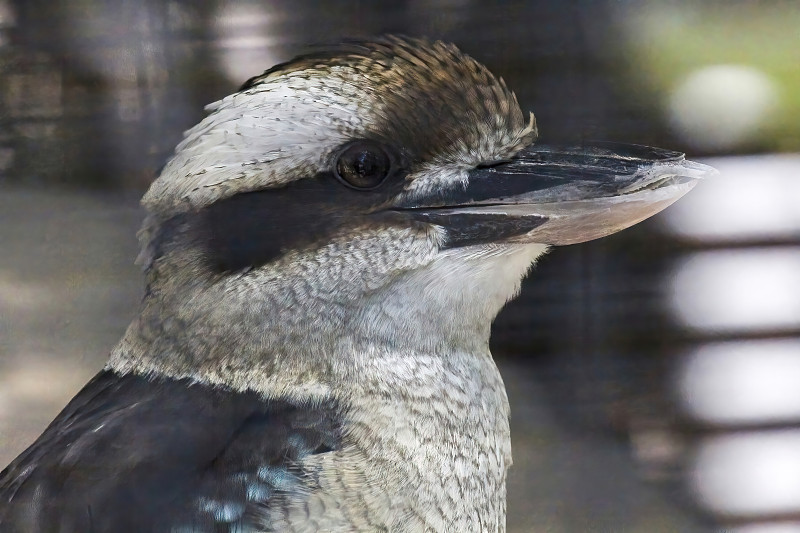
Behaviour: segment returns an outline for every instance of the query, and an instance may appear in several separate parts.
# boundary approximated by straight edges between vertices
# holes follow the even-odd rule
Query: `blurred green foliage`
[[[774,2],[728,1],[697,2],[682,1],[678,2],[650,2],[632,10],[625,26],[633,42],[626,43],[632,78],[663,101],[676,85],[694,70],[710,65],[731,64],[748,66],[759,70],[769,77],[778,90],[779,105],[759,136],[758,149],[765,151],[800,151],[800,3],[793,1]]]

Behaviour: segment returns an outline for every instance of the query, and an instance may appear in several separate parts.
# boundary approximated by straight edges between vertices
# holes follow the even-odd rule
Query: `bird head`
[[[522,276],[548,246],[577,243],[614,233],[658,212],[688,191],[709,168],[684,161],[682,154],[638,146],[598,145],[564,148],[538,147],[535,119],[522,113],[514,94],[482,65],[446,43],[390,37],[307,55],[279,65],[248,81],[240,91],[208,106],[209,115],[189,132],[142,201],[150,215],[142,232],[142,260],[149,280],[143,311],[114,355],[121,366],[162,365],[157,356],[145,363],[143,353],[184,353],[170,362],[169,373],[183,377],[206,365],[205,373],[239,365],[244,360],[274,363],[291,350],[316,353],[318,362],[347,359],[343,354],[387,347],[434,352],[455,349],[488,351],[489,325],[503,304],[517,292]]]

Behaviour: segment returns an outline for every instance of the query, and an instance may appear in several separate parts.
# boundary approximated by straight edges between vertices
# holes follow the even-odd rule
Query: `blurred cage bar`
[[[677,430],[683,434],[693,450],[683,464],[688,484],[704,512],[715,516],[730,532],[800,531],[800,345],[800,154],[725,158],[712,161],[724,177],[701,189],[666,215],[667,225],[678,238],[679,251],[665,281],[665,295],[677,324],[675,344],[682,347],[674,375],[674,409],[679,413]]]
[[[76,1],[0,0],[0,184],[9,191],[41,191],[53,213],[85,211],[85,218],[71,223],[89,229],[92,216],[127,229],[139,215],[126,204],[125,225],[105,207],[58,192],[97,190],[142,192],[181,138],[181,132],[203,117],[202,106],[235,90],[247,78],[306,49],[303,45],[390,32],[450,39],[506,79],[524,108],[535,111],[543,141],[601,139],[659,145],[718,157],[708,162],[722,170],[722,177],[703,184],[664,215],[607,239],[555,251],[541,261],[519,297],[500,314],[493,329],[492,348],[506,374],[514,411],[515,467],[511,472],[509,531],[705,531],[722,524],[726,531],[756,533],[763,526],[800,530],[800,190],[800,158],[795,155],[741,156],[750,152],[800,152],[800,86],[791,39],[800,23],[794,2],[610,2],[548,1],[487,4],[468,0],[366,2],[85,0]],[[11,333],[0,346],[0,416],[11,417],[17,407],[9,380],[30,355]],[[655,507],[641,498],[640,485],[619,481],[635,466],[640,477],[654,482],[668,504]],[[134,258],[120,231],[103,233],[96,241],[120,254],[113,268]],[[106,353],[79,353],[72,364],[84,369],[76,387],[102,364]],[[530,399],[530,389],[542,390],[549,415],[544,423],[518,400]],[[19,221],[2,217],[11,250],[24,254],[26,244],[9,227]],[[122,292],[107,291],[103,299],[84,301],[86,307],[101,301],[119,311]],[[28,206],[9,196],[7,212],[22,218]],[[43,424],[74,391],[68,389],[50,405]],[[22,315],[9,298],[0,304],[1,316]],[[4,259],[0,274],[25,263]],[[541,447],[554,434],[567,446]],[[110,321],[109,330],[125,327],[120,317]],[[43,358],[41,370],[61,367]],[[582,467],[583,454],[594,464]]]

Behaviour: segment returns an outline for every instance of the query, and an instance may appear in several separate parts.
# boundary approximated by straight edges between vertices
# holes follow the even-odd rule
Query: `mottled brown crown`
[[[496,77],[484,66],[459,50],[455,45],[445,42],[394,36],[388,36],[368,41],[352,41],[296,57],[292,60],[275,66],[246,82],[240,90],[248,91],[266,82],[282,79],[326,76],[349,79],[360,86],[368,85],[370,96],[381,102],[377,135],[410,148],[419,159],[430,162],[443,160],[442,155],[454,152],[466,152],[475,154],[494,153],[500,149],[512,153],[535,140],[537,134],[533,114],[528,121],[522,112],[515,95],[506,85],[503,79]],[[508,152],[491,157],[507,157]]]

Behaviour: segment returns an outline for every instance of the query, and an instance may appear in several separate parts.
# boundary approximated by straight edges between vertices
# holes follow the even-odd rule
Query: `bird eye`
[[[373,189],[381,185],[390,173],[392,165],[392,161],[384,148],[378,143],[367,141],[357,141],[347,146],[339,155],[334,166],[335,175],[347,185],[357,189],[364,190]]]

